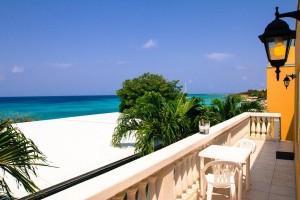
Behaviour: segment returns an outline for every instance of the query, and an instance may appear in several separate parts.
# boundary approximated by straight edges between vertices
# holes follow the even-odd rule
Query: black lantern
[[[300,17],[300,13],[297,11],[289,13],[279,14],[278,11],[278,7],[276,7],[276,12],[275,14],[276,18],[265,28],[265,32],[262,35],[258,36],[259,38],[264,44],[268,60],[272,66],[276,67],[276,74],[277,82],[279,79],[279,75],[280,71],[279,67],[284,66],[287,59],[290,47],[291,41],[296,38],[296,31],[290,29],[287,23],[279,18],[284,17],[291,17],[295,18],[299,20],[298,17]]]
[[[291,77],[293,81],[293,79],[297,76],[294,74],[290,74],[292,75],[286,75],[286,76],[283,81],[284,83],[285,88],[286,86],[286,90],[289,85],[290,81],[289,77]]]

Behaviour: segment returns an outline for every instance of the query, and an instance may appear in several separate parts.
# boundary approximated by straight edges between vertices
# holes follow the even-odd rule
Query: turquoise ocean
[[[99,95],[95,96],[53,96],[31,97],[0,97],[0,116],[7,115],[16,114],[25,115],[33,117],[38,120],[44,120],[61,118],[79,116],[95,114],[101,114],[105,113],[118,112],[120,102],[119,98],[115,95]],[[195,96],[196,97],[200,97],[204,99],[206,105],[210,105],[211,100],[217,98],[223,100],[226,98],[227,94],[188,94],[189,97]]]

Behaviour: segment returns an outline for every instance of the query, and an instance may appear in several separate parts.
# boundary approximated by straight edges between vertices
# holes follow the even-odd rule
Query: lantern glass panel
[[[268,45],[268,49],[269,59],[272,60],[281,60],[285,59],[287,48],[288,43],[289,39],[287,36],[275,37],[267,38],[266,41]]]
[[[285,88],[286,87],[290,86],[289,85],[290,80],[288,80],[284,81]]]

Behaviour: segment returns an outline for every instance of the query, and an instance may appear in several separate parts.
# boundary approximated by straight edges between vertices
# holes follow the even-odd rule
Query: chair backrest
[[[254,153],[256,149],[256,143],[254,141],[244,138],[240,140],[234,145],[236,147],[247,148],[251,149],[251,152]]]
[[[234,180],[237,174],[238,178],[239,179],[237,180],[242,181],[242,170],[243,170],[240,164],[230,161],[219,160],[217,161],[212,161],[206,164],[201,172],[202,176],[202,178],[206,179],[205,175],[207,171],[211,169],[214,177],[214,186],[220,188],[225,188],[230,187],[230,183],[231,183],[233,178]]]

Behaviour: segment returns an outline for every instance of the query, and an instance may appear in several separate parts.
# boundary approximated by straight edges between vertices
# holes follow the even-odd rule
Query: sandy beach
[[[28,138],[32,139],[39,148],[46,156],[51,165],[58,167],[59,168],[43,167],[39,167],[37,172],[38,178],[34,180],[41,189],[43,189],[95,169],[133,154],[134,148],[130,146],[122,149],[113,147],[111,145],[111,139],[117,120],[119,113],[109,113],[105,114],[101,114],[57,119],[22,123],[18,123],[17,126]],[[67,196],[69,192],[73,199],[83,199],[84,197],[80,195],[78,190],[74,190],[71,192],[66,191],[62,194],[55,195],[46,199],[69,199],[72,198]],[[25,191],[19,190],[14,190],[16,197],[21,197],[27,194]],[[73,194],[77,192],[78,194]]]

